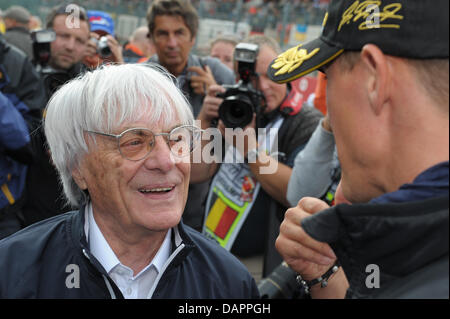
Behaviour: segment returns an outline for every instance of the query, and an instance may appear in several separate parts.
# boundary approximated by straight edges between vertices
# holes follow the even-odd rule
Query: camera
[[[56,34],[53,30],[47,29],[39,29],[31,32],[31,36],[33,49],[33,64],[41,77],[45,87],[47,97],[50,98],[57,89],[72,78],[66,72],[54,69],[48,65],[51,57],[51,44],[56,38]]]
[[[31,36],[33,49],[33,64],[42,68],[47,67],[51,54],[51,50],[50,46],[52,42],[56,39],[56,34],[53,30],[45,29],[41,29],[39,30],[35,30],[31,32]]]
[[[239,43],[235,49],[234,58],[237,63],[238,73],[240,77],[240,81],[235,85],[224,85],[226,92],[216,96],[225,99],[219,107],[219,117],[228,128],[243,128],[251,122],[254,114],[259,114],[262,106],[265,102],[264,94],[252,87],[251,80],[257,76],[255,69],[256,61],[259,49],[259,45],[247,43]]]
[[[275,268],[269,276],[261,280],[261,281],[258,285],[258,289],[260,293],[261,299],[302,299],[307,298],[304,292],[300,289],[296,279],[297,274],[283,261],[280,265]]]
[[[93,39],[93,40],[97,42],[97,51],[99,55],[103,58],[106,58],[111,56],[112,54],[110,47],[109,47],[107,42],[108,40],[106,36],[102,36],[98,41]]]

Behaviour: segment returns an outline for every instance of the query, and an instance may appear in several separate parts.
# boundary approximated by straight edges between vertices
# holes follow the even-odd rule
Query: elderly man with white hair
[[[45,121],[45,131],[53,161],[58,170],[67,199],[74,206],[80,206],[79,210],[66,213],[33,225],[0,242],[0,298],[258,298],[258,293],[254,280],[242,264],[230,254],[189,227],[182,224],[181,219],[187,198],[190,175],[190,154],[201,131],[193,125],[193,116],[187,101],[176,87],[170,76],[158,67],[144,64],[126,64],[99,68],[68,83],[55,93],[48,105]]]

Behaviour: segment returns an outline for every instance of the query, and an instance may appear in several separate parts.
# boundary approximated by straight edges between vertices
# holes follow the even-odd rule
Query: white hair
[[[159,65],[153,64],[124,64],[103,66],[91,72],[86,73],[62,86],[52,97],[47,106],[45,120],[45,132],[53,162],[58,170],[63,188],[69,204],[76,206],[86,203],[87,199],[85,192],[78,187],[72,176],[72,170],[77,167],[88,151],[88,147],[85,138],[85,131],[97,131],[111,134],[121,127],[125,123],[132,123],[144,119],[149,122],[149,126],[158,123],[168,126],[177,120],[182,124],[193,124],[194,120],[190,105],[176,85],[173,77]]]

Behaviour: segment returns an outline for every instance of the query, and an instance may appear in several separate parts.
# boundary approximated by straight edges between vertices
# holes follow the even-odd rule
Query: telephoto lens
[[[231,128],[243,128],[249,124],[252,120],[256,108],[254,107],[250,97],[245,94],[238,93],[238,94],[226,97],[222,103],[219,108],[219,117],[224,123],[226,127]]]
[[[261,281],[258,285],[259,292],[262,299],[299,299],[308,298],[302,292],[296,280],[297,273],[288,266],[287,263],[283,262],[273,270],[273,271],[270,275],[263,279]]]

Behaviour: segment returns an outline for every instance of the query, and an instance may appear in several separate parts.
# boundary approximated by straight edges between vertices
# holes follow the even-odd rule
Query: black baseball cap
[[[360,51],[365,44],[375,44],[387,55],[418,59],[444,59],[449,57],[449,0],[378,0],[374,1],[332,0],[329,5],[323,23],[323,29],[320,37],[305,44],[294,47],[281,54],[271,64],[268,69],[268,75],[274,82],[281,83],[292,81],[322,67],[335,59],[344,51]]]

